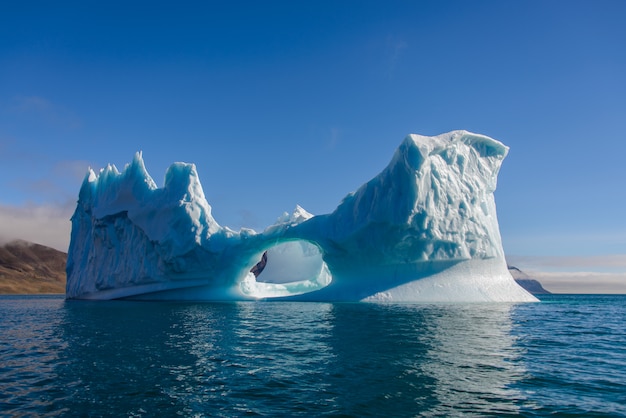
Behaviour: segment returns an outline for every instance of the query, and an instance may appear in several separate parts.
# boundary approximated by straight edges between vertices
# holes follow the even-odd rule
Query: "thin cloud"
[[[612,254],[610,255],[576,256],[507,256],[508,263],[518,266],[523,266],[528,269],[536,270],[585,271],[612,272],[619,271],[626,271],[626,254]]]
[[[4,186],[15,191],[19,194],[26,196],[27,200],[36,202],[47,201],[57,204],[64,204],[65,201],[72,200],[77,197],[80,186],[86,175],[89,167],[94,165],[84,160],[68,160],[57,162],[50,166],[44,161],[37,160],[35,163],[43,170],[41,174],[34,178],[29,178],[19,177],[8,179]]]
[[[43,121],[48,124],[72,130],[82,127],[82,122],[75,113],[61,105],[39,96],[19,96],[15,98],[11,107],[14,112],[29,117],[33,117]]]
[[[41,97],[35,96],[19,96],[15,98],[15,109],[24,112],[32,112],[34,111],[45,112],[49,111],[53,107],[50,101]]]
[[[389,35],[386,40],[386,49],[388,68],[387,67],[388,75],[391,79],[395,71],[398,66],[405,51],[409,47],[405,40],[395,35]]]
[[[602,294],[626,294],[626,273],[610,273],[588,272],[532,272],[527,272],[531,278],[535,279],[541,282],[544,288],[554,293]]]
[[[618,250],[613,252],[621,252],[619,248],[626,248],[626,229],[618,227],[609,229],[598,229],[594,231],[577,231],[573,233],[560,233],[546,234],[540,232],[510,236],[503,236],[505,249],[508,254],[518,254],[521,248],[524,252],[529,248],[534,248],[535,254],[546,253],[552,253],[559,250],[561,254],[578,252],[583,253],[593,252],[596,248],[617,248]]]
[[[53,170],[53,174],[70,179],[82,181],[87,173],[90,166],[91,167],[95,167],[95,165],[85,160],[66,160],[58,162],[54,165]]]
[[[5,243],[17,239],[21,239],[48,246],[63,251],[68,251],[71,227],[70,218],[73,212],[73,204],[69,203],[62,205],[30,205],[18,206],[0,205],[0,243]]]
[[[507,256],[508,263],[524,271],[528,276],[541,282],[546,289],[555,293],[607,293],[626,294],[626,254],[614,254],[610,255],[576,256]]]
[[[40,179],[29,181],[19,179],[14,182],[15,186],[16,187],[28,192],[36,194],[38,196],[46,195],[50,195],[55,196],[59,194],[60,189],[56,183],[52,179],[48,178],[40,178]]]
[[[332,127],[330,130],[329,138],[327,144],[327,149],[330,150],[334,150],[339,142],[341,137],[341,132],[338,128]]]
[[[11,136],[2,135],[4,136],[0,136],[0,162],[12,162],[19,161],[31,164],[35,163],[36,159],[33,155],[32,150],[28,150],[21,147],[20,141]]]

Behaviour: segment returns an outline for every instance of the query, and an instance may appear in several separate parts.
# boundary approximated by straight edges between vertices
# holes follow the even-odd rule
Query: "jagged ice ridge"
[[[81,187],[72,223],[71,241],[68,256],[66,297],[79,299],[232,300],[276,299],[330,301],[474,302],[487,301],[537,301],[534,297],[517,285],[507,269],[500,236],[493,193],[496,187],[500,166],[508,151],[506,146],[492,138],[463,131],[455,131],[433,137],[410,135],[404,139],[387,167],[378,175],[345,197],[333,213],[314,216],[298,206],[292,215],[285,214],[261,233],[248,229],[234,230],[219,225],[212,216],[194,164],[173,163],[167,171],[163,187],[159,189],[146,170],[140,152],[121,173],[111,164],[97,174],[90,169]],[[267,265],[257,278],[251,271],[267,251]]]

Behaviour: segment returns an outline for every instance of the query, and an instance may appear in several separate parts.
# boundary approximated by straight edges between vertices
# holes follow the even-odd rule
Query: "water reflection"
[[[520,361],[521,353],[515,345],[515,339],[512,335],[511,305],[501,304],[485,304],[487,305],[463,306],[456,305],[430,309],[431,316],[423,323],[431,339],[431,345],[424,358],[419,361],[418,368],[435,380],[434,395],[437,401],[429,411],[434,415],[446,415],[453,411],[476,414],[516,414],[519,409],[519,402],[523,395],[512,387],[525,376],[525,371]]]
[[[66,302],[65,317],[60,331],[67,342],[67,349],[61,354],[62,360],[57,369],[67,395],[61,404],[62,410],[75,415],[95,415],[126,414],[131,415],[145,413],[155,415],[160,409],[167,410],[174,405],[167,392],[177,380],[170,371],[192,366],[195,359],[189,351],[188,338],[181,332],[179,320],[180,312],[186,307],[173,304],[165,304],[160,307],[155,304],[131,302],[79,302]]]
[[[179,317],[182,340],[172,340],[171,350],[182,351],[195,357],[193,363],[171,368],[170,373],[176,378],[164,392],[179,405],[183,413],[202,412],[215,416],[229,416],[243,414],[290,413],[298,410],[307,411],[307,405],[316,401],[325,384],[320,373],[324,368],[325,358],[330,355],[330,350],[323,340],[325,332],[330,326],[325,317],[330,306],[324,304],[266,303],[239,302],[224,304],[190,305]]]
[[[510,306],[501,304],[479,305],[397,305],[253,302],[196,304],[124,302],[67,302],[58,332],[64,344],[55,372],[63,393],[49,393],[57,398],[47,413],[64,412],[76,415],[96,415],[125,414],[131,416],[175,415],[236,416],[247,414],[276,416],[321,415],[367,416],[385,414],[389,416],[442,416],[464,414],[515,414],[522,396],[512,388],[524,373],[511,329]]]
[[[276,414],[300,412],[304,414],[317,404],[327,385],[323,377],[332,352],[325,338],[332,325],[327,318],[332,306],[326,304],[272,303],[177,304],[114,301],[110,302],[68,302],[59,332],[67,343],[56,370],[65,392],[48,412],[69,412],[73,414],[108,415],[113,410],[130,415],[204,414],[214,416],[231,416],[250,413]]]
[[[337,355],[332,376],[334,389],[340,393],[341,410],[357,416],[374,415],[371,411],[386,411],[395,416],[446,416],[464,414],[516,414],[521,395],[511,387],[525,375],[519,359],[520,354],[510,333],[512,325],[510,317],[511,306],[499,304],[481,305],[348,305],[336,304],[333,309],[333,336],[331,345]]]

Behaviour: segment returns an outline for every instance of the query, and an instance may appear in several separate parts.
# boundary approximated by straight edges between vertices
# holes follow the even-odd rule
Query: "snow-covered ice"
[[[159,189],[146,170],[140,153],[120,172],[112,165],[97,173],[89,170],[81,187],[77,207],[72,219],[72,230],[67,267],[67,297],[80,299],[225,300],[282,299],[286,300],[440,302],[537,301],[516,283],[507,270],[500,236],[493,193],[496,187],[499,168],[509,149],[495,139],[463,131],[454,131],[434,137],[410,135],[401,143],[388,166],[378,175],[346,196],[333,213],[314,216],[298,206],[291,215],[285,214],[261,233],[247,228],[236,231],[219,225],[212,216],[194,164],[175,163],[168,169],[163,187]],[[266,252],[267,262],[258,277],[251,271]]]

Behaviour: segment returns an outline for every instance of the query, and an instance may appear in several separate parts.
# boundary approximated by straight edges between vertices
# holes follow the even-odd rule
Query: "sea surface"
[[[0,416],[171,416],[269,416],[401,417],[416,416],[626,416],[626,296],[574,295],[547,295],[537,304],[393,304],[250,302],[231,303],[107,302],[67,301],[61,296],[0,296]]]

